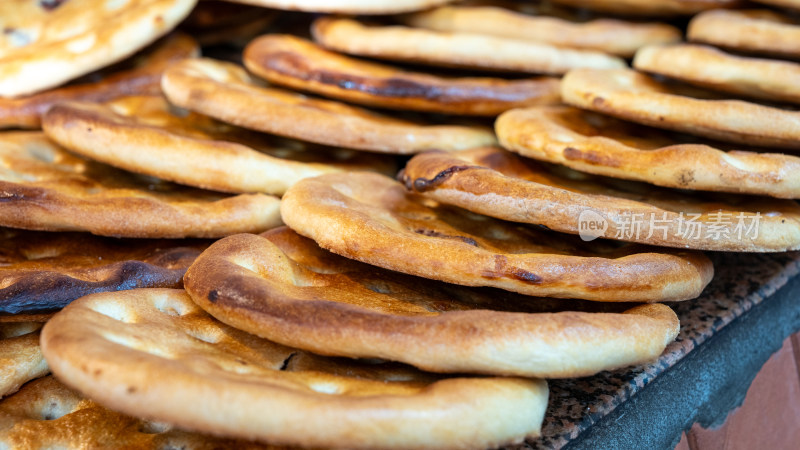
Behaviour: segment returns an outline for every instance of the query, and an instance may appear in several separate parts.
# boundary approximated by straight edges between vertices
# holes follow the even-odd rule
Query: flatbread
[[[51,375],[27,384],[14,395],[0,402],[0,447],[34,449],[57,448],[73,449],[82,448],[166,449],[216,450],[229,448],[246,449],[264,449],[268,447],[248,442],[224,439],[176,430],[166,425],[132,418],[105,408],[66,387]]]
[[[760,58],[742,57],[729,54],[710,46],[690,44],[680,44],[667,46],[652,46],[643,48],[637,53],[633,63],[634,67],[639,70],[662,75],[696,85],[741,96],[770,101],[800,103],[800,63]]]
[[[0,26],[4,31],[0,36],[0,96],[10,97],[33,94],[62,84],[128,57],[170,31],[189,14],[198,0],[130,0],[108,1],[104,0],[60,1],[6,0],[0,3]]]
[[[124,240],[99,237],[84,233],[63,233],[39,232],[0,228],[0,313],[22,314],[32,320],[33,315],[60,309],[73,300],[90,293],[148,287],[161,287],[178,288],[183,286],[182,278],[187,268],[210,242],[203,240]]]
[[[581,235],[585,238],[602,237],[668,247],[726,251],[770,252],[800,249],[800,205],[793,201],[744,196],[701,195],[697,193],[685,194],[642,184],[588,175],[563,168],[543,165],[496,148],[485,148],[454,154],[431,152],[412,159],[407,165],[402,178],[407,188],[441,202],[505,220],[541,225],[556,231]],[[592,233],[591,222],[601,229],[599,233]]]
[[[181,28],[195,37],[204,46],[222,45],[243,46],[258,35],[263,34],[278,17],[280,12],[260,7],[233,3],[227,1],[203,0],[198,3],[186,20],[181,24]]]
[[[570,72],[562,79],[562,96],[565,103],[631,121],[660,128],[673,130],[733,143],[755,146],[800,150],[800,112],[736,100],[698,98],[677,86],[673,86],[632,70],[602,70],[582,69]]]
[[[161,74],[167,65],[178,60],[199,55],[199,48],[194,39],[184,34],[173,34],[163,39],[141,53],[120,64],[94,74],[88,75],[85,80],[81,79],[72,84],[19,98],[0,98],[0,128],[39,128],[41,116],[53,105],[59,102],[74,100],[102,102],[127,95],[140,94],[159,94]]]
[[[86,231],[103,236],[150,238],[217,237],[243,232],[260,232],[280,224],[278,198],[262,194],[252,194],[232,196],[175,185],[155,178],[139,176],[70,154],[49,140],[41,132],[5,132],[0,135],[0,226],[48,231]]]
[[[742,4],[742,0],[661,0],[657,1],[645,0],[552,0],[553,3],[589,9],[589,10],[628,15],[655,16],[662,16],[666,17],[680,15],[691,15],[710,9],[735,7]]]
[[[710,44],[734,50],[769,55],[800,59],[800,48],[797,44],[800,40],[800,22],[789,17],[770,10],[714,10],[697,15],[690,22],[687,31],[687,39],[694,42]]]
[[[41,349],[60,380],[103,405],[122,412],[218,435],[266,441],[278,444],[354,448],[483,448],[521,441],[525,436],[538,435],[547,402],[547,384],[542,380],[515,378],[438,378],[406,368],[373,362],[339,361],[314,356],[267,341],[218,322],[195,305],[182,290],[135,290],[108,294],[94,294],[72,303],[44,326]]]
[[[326,50],[307,40],[291,35],[269,34],[256,39],[247,46],[244,53],[244,64],[252,73],[273,83],[346,101],[377,107],[453,114],[494,116],[513,107],[542,104],[553,104],[560,102],[559,79],[551,77],[515,80],[506,80],[498,78],[459,78],[435,76],[355,59]],[[315,22],[316,26],[328,19],[321,19]]]
[[[251,132],[219,122],[202,115],[174,109],[160,96],[139,96],[119,99],[105,104],[82,103],[60,104],[49,110],[43,121],[44,132],[54,141],[77,154],[129,171],[152,176],[186,185],[223,192],[240,193],[261,192],[280,196],[290,186],[302,178],[344,170],[375,170],[384,173],[396,173],[395,163],[388,156],[367,154],[350,150],[326,148]]]
[[[348,14],[362,14],[366,15],[379,14],[392,14],[422,10],[448,3],[455,0],[229,0],[239,3],[249,4],[278,9],[323,13]]]
[[[23,323],[0,323],[0,398],[16,392],[25,383],[33,379],[46,375],[50,370],[41,352],[39,343],[41,323],[21,322]]]
[[[362,56],[439,66],[494,70],[541,74],[562,74],[573,68],[616,68],[627,67],[622,59],[601,52],[557,47],[549,44],[474,33],[458,32],[447,33],[403,26],[371,26],[351,19],[339,18],[321,18],[314,22],[311,30],[315,40],[331,50]]]
[[[662,23],[643,23],[611,19],[597,19],[584,22],[576,22],[546,15],[526,14],[512,10],[493,6],[456,6],[442,7],[405,16],[401,19],[406,25],[443,32],[475,33],[545,43],[558,46],[598,51],[625,57],[632,57],[638,48],[648,45],[678,42],[682,39],[682,32],[675,27]]]
[[[177,105],[242,127],[326,145],[388,153],[409,154],[435,148],[459,150],[496,142],[493,132],[484,128],[448,125],[425,125],[392,118],[338,102],[311,98],[286,90],[262,86],[237,65],[208,59],[189,59],[175,64],[166,71],[161,86],[169,100]]]
[[[800,198],[800,158],[784,154],[734,150],[726,151],[717,144],[681,139],[674,134],[568,106],[549,106],[511,110],[500,116],[495,125],[497,135],[503,147],[523,156],[560,164],[584,172],[675,188],[763,195],[781,198]]]
[[[282,216],[286,224],[300,234],[315,240],[321,247],[345,257],[399,272],[466,286],[488,286],[529,295],[602,301],[631,301],[646,302],[690,299],[697,297],[710,280],[713,270],[710,262],[699,252],[661,251],[633,246],[582,242],[576,238],[500,221],[453,208],[448,208],[407,195],[402,185],[386,177],[363,172],[348,174],[331,174],[301,181],[286,192],[282,206]],[[458,175],[458,169],[452,169],[438,178]]]
[[[322,250],[313,242],[284,227],[259,236],[244,234],[229,237],[217,242],[193,264],[186,278],[186,289],[198,305],[224,323],[274,341],[326,355],[385,359],[407,363],[428,371],[551,378],[588,376],[601,371],[654,360],[675,337],[679,329],[678,318],[670,308],[661,304],[637,306],[622,313],[588,312],[527,313],[524,303],[535,303],[538,299],[522,296],[510,302],[495,294],[404,275],[348,260]]]

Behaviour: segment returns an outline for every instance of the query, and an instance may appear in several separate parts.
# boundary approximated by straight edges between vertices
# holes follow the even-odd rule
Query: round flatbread
[[[252,132],[220,122],[199,114],[175,110],[160,96],[138,96],[119,99],[106,104],[80,103],[59,104],[50,109],[43,120],[44,131],[53,141],[78,154],[126,170],[196,187],[224,192],[241,193],[260,192],[281,196],[290,185],[303,178],[344,170],[375,170],[384,173],[396,173],[395,163],[388,156],[367,154],[351,150],[326,148]]]
[[[442,7],[405,16],[401,19],[406,25],[442,32],[475,33],[545,43],[558,46],[604,52],[623,57],[632,57],[638,48],[648,45],[678,42],[682,39],[682,32],[673,26],[661,23],[643,23],[611,19],[597,19],[585,22],[577,22],[544,15],[527,14],[508,9],[492,6],[457,6]]]
[[[583,69],[570,72],[562,79],[562,97],[566,103],[619,118],[660,128],[678,131],[728,142],[748,145],[800,150],[800,112],[736,100],[729,100],[697,98],[703,92],[692,92],[656,80],[644,74],[631,70],[602,70]]]
[[[186,275],[186,290],[197,304],[218,319],[232,326],[280,343],[327,355],[385,359],[407,363],[428,371],[551,378],[588,376],[601,371],[654,360],[675,337],[679,329],[678,318],[670,308],[661,304],[637,306],[623,313],[577,311],[529,313],[526,303],[535,303],[538,299],[520,296],[510,301],[497,294],[404,275],[345,259],[325,251],[312,241],[284,227],[261,235],[241,234],[218,241],[199,258]]]
[[[84,233],[65,233],[39,232],[0,228],[0,313],[20,314],[28,316],[61,309],[73,300],[90,293],[148,287],[178,288],[183,286],[182,278],[187,268],[210,242],[191,240],[125,240],[99,237]]]
[[[651,46],[640,49],[635,58],[633,64],[636,69],[665,76],[703,87],[747,97],[770,101],[800,103],[800,63],[759,58],[742,57],[728,54],[711,46],[687,44],[665,46]]]
[[[180,427],[219,435],[295,445],[354,448],[438,448],[498,446],[538,434],[546,406],[548,393],[545,381],[519,378],[437,378],[406,368],[373,362],[339,361],[314,356],[267,341],[218,322],[194,304],[185,292],[170,290],[135,290],[83,297],[57,314],[43,329],[42,350],[58,379],[103,405],[120,412],[173,424]]]
[[[39,132],[5,132],[0,135],[0,226],[48,231],[86,231],[103,236],[146,238],[220,237],[241,232],[260,232],[280,224],[279,198],[262,194],[252,194],[232,196],[175,185],[155,178],[134,175],[72,154],[59,147]]]
[[[116,65],[94,74],[90,74],[84,82],[78,81],[73,84],[18,98],[0,98],[0,128],[40,128],[40,117],[54,104],[65,101],[75,100],[101,102],[128,95],[141,94],[161,94],[160,81],[163,70],[169,64],[181,59],[199,56],[199,45],[188,35],[174,34],[155,44],[138,55],[120,64],[122,68]]]
[[[517,106],[559,103],[559,79],[550,77],[515,80],[506,80],[498,78],[447,78],[416,72],[411,72],[388,66],[351,58],[324,49],[307,40],[291,35],[269,34],[256,39],[246,47],[243,58],[245,65],[252,73],[273,83],[346,101],[377,107],[453,114],[493,116]]]
[[[661,0],[657,1],[643,0],[551,0],[555,3],[597,11],[627,15],[660,16],[692,15],[710,9],[735,7],[742,4],[742,0]]]
[[[237,65],[208,59],[189,59],[175,64],[166,71],[161,86],[169,100],[177,105],[242,127],[326,145],[388,153],[409,154],[435,148],[459,150],[487,144],[482,143],[496,142],[493,131],[478,127],[442,125],[425,125],[389,117],[337,102],[311,98],[286,90],[262,86]]]
[[[585,240],[601,237],[668,247],[726,251],[770,252],[800,249],[800,205],[793,201],[741,196],[700,196],[698,192],[690,195],[637,183],[588,175],[558,167],[547,166],[522,158],[498,148],[485,148],[454,154],[431,152],[413,158],[406,166],[402,179],[408,189],[444,203],[458,206],[475,212],[510,221],[540,225],[562,232],[581,235]]]
[[[19,323],[0,323],[0,397],[14,393],[26,382],[45,375],[50,371],[41,351],[39,343],[41,323],[29,322]]]
[[[797,44],[800,40],[800,22],[789,17],[770,10],[713,10],[695,16],[689,24],[687,31],[687,37],[690,41],[709,44],[740,51],[800,59],[800,48]]]
[[[235,2],[285,10],[296,10],[310,12],[344,14],[358,14],[371,15],[392,14],[422,10],[448,3],[455,0],[229,0]]]
[[[312,32],[315,40],[329,49],[355,55],[439,66],[508,71],[526,73],[562,74],[573,68],[619,68],[627,66],[624,60],[601,52],[557,47],[549,44],[474,33],[456,32],[442,32],[402,26],[371,26],[351,19],[339,18],[321,18],[313,23]]]
[[[750,151],[725,151],[713,143],[705,144],[681,139],[674,134],[568,106],[547,106],[512,110],[501,115],[494,126],[502,146],[523,156],[560,164],[584,172],[675,188],[763,195],[781,198],[800,198],[800,157],[775,153],[762,153]]]
[[[102,0],[62,1],[6,0],[0,3],[3,32],[0,36],[0,96],[10,97],[31,94],[51,88],[126,58],[167,33],[189,14],[198,0],[130,0],[108,1]]]
[[[282,216],[287,225],[299,233],[316,241],[321,247],[346,257],[391,270],[461,285],[495,287],[528,295],[607,301],[635,301],[646,302],[696,298],[710,280],[713,270],[710,262],[701,254],[693,252],[658,251],[651,248],[642,249],[634,246],[582,242],[576,238],[500,221],[453,208],[448,208],[408,195],[402,185],[389,178],[368,173],[326,175],[301,181],[286,192],[282,207]],[[467,166],[442,172],[433,183],[443,182]]]
[[[168,449],[216,450],[229,448],[244,449],[265,449],[269,447],[248,442],[223,439],[176,430],[166,425],[136,419],[107,409],[71,390],[50,375],[27,384],[12,396],[0,402],[0,444],[3,448],[34,449],[57,448],[73,449],[82,448],[114,448],[159,450]]]

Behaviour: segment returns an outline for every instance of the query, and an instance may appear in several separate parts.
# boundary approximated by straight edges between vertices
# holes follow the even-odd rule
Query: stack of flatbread
[[[666,302],[694,301],[712,279],[714,267],[703,251],[779,252],[800,248],[800,111],[799,21],[777,10],[730,10],[738,0],[559,0],[549,4],[431,0],[245,0],[228,2],[197,0],[8,0],[0,9],[0,448],[130,447],[135,448],[485,448],[513,444],[539,435],[548,400],[547,378],[581,377],[654,361],[679,334],[679,319]],[[799,8],[797,2],[783,0],[774,7]]]

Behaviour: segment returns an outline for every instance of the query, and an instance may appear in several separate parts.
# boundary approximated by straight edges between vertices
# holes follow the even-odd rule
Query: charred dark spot
[[[68,0],[40,0],[39,5],[44,9],[48,11],[51,11],[57,8],[67,1]]]
[[[509,278],[518,279],[516,280],[524,281],[529,283],[538,284],[542,282],[542,278],[537,275],[527,271],[515,267],[511,267],[506,273]]]
[[[208,296],[207,297],[210,302],[216,302],[219,297],[219,294],[217,290],[211,290],[208,294]]]
[[[694,173],[695,172],[691,170],[687,170],[679,173],[678,177],[678,181],[681,186],[686,186],[695,181]]]
[[[87,128],[86,131],[90,133],[94,130],[91,128]]]
[[[6,34],[11,34],[15,32],[16,30],[15,28],[11,27],[6,27],[4,28],[3,29],[3,33]]]
[[[495,266],[493,270],[483,271],[482,276],[493,279],[500,278],[509,278],[535,284],[539,284],[543,281],[542,278],[537,275],[530,272],[513,266],[509,267],[507,257],[503,255],[495,255]]]
[[[133,386],[129,386],[127,389],[127,393],[130,394],[134,394],[137,390],[137,388]]]
[[[413,190],[421,192],[432,189],[445,182],[454,174],[474,167],[473,166],[463,165],[458,166],[451,166],[435,175],[432,179],[428,179],[420,177],[413,181]]]
[[[468,244],[472,246],[478,247],[478,243],[473,239],[468,237],[455,235],[450,235],[433,230],[425,229],[415,229],[414,232],[425,236],[441,238],[448,239],[452,239],[459,240]]]
[[[283,371],[287,370],[289,364],[291,360],[292,359],[298,354],[296,353],[292,353],[284,360],[279,370]]]

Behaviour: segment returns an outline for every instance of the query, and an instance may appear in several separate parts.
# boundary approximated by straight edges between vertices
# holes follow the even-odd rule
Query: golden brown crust
[[[740,144],[800,150],[800,112],[771,107],[737,100],[702,99],[684,93],[679,87],[660,82],[644,74],[629,70],[601,70],[581,69],[569,72],[562,80],[562,96],[565,103],[639,123]]]
[[[516,80],[506,80],[498,78],[445,78],[417,72],[406,71],[390,66],[355,59],[326,50],[307,40],[290,35],[269,34],[256,39],[247,46],[244,53],[244,63],[252,73],[273,83],[346,101],[377,107],[455,114],[492,116],[517,106],[557,103],[560,99],[558,79],[550,77]],[[315,21],[315,29],[323,22],[331,19],[323,18]]]
[[[711,144],[689,143],[678,139],[669,133],[564,105],[511,110],[501,115],[496,122],[495,129],[502,146],[523,156],[565,165],[573,169],[594,174],[638,181],[674,188],[764,195],[781,198],[800,198],[800,179],[795,174],[800,173],[800,158],[782,154],[745,151],[726,151],[716,148]]]
[[[279,224],[278,198],[261,194],[230,196],[176,185],[152,178],[137,176],[66,152],[38,132],[4,132],[0,139],[0,226],[49,231],[86,231],[104,236],[171,238],[180,237],[220,237],[241,232],[259,232]]]
[[[180,62],[170,67],[162,80],[162,87],[169,100],[176,105],[243,127],[326,145],[388,153],[409,154],[435,148],[458,150],[482,145],[486,142],[497,142],[492,131],[477,127],[418,124],[385,116],[363,109],[337,102],[311,98],[283,89],[262,87],[239,66],[209,59],[194,59]]]
[[[536,302],[537,298],[519,297],[510,302],[489,293],[403,275],[347,260],[324,251],[313,242],[286,228],[280,228],[259,236],[244,234],[229,237],[219,241],[201,255],[186,274],[186,289],[198,305],[227,324],[277,342],[321,354],[400,361],[429,371],[551,378],[588,376],[598,372],[654,360],[676,336],[679,328],[678,318],[669,307],[659,304],[636,307],[623,313],[565,311],[554,313],[526,314],[525,302]]]
[[[800,63],[760,58],[741,57],[729,54],[710,46],[689,44],[680,44],[665,46],[651,46],[640,49],[635,58],[633,64],[636,69],[666,76],[696,85],[742,96],[771,101],[800,103],[800,86],[797,81],[800,80]]]
[[[461,32],[485,34],[515,39],[536,41],[565,47],[599,51],[625,57],[632,57],[637,49],[647,45],[677,42],[682,39],[682,32],[675,27],[662,23],[642,23],[612,19],[597,19],[586,22],[577,22],[544,15],[526,14],[508,9],[492,6],[457,6],[446,6],[405,16],[401,20],[408,25],[443,32]]]
[[[0,96],[10,97],[31,94],[51,88],[126,58],[168,32],[189,14],[197,0],[144,0],[132,2],[107,2],[103,0],[59,2],[36,2],[28,0],[7,0],[0,3],[0,15],[3,19],[4,32],[0,36]]]
[[[314,23],[312,33],[316,41],[330,49],[355,55],[449,67],[457,67],[509,71],[527,73],[562,74],[573,68],[614,68],[627,67],[622,59],[600,52],[565,48],[542,43],[471,33],[447,33],[401,26],[369,26],[351,19],[323,18]]]
[[[35,232],[0,228],[0,313],[18,314],[31,320],[41,316],[46,319],[47,314],[31,314],[60,309],[73,300],[90,293],[148,287],[182,288],[183,274],[196,257],[209,245],[210,241],[184,240],[123,240],[99,237],[84,233],[67,233]],[[3,316],[0,321],[11,320],[11,316]]]
[[[800,40],[800,24],[796,21],[789,17],[770,10],[714,10],[699,14],[692,19],[687,30],[687,37],[690,41],[714,45],[735,50],[800,59],[800,48],[797,44]]]
[[[373,0],[231,0],[236,2],[284,10],[294,10],[320,13],[377,15],[401,13],[422,10],[448,3],[456,0],[383,0],[379,1]]]
[[[299,179],[342,170],[374,170],[383,173],[395,173],[395,163],[387,156],[366,154],[349,150],[326,148],[268,136],[231,126],[195,113],[178,113],[160,96],[137,96],[118,99],[107,104],[79,103],[59,104],[50,109],[43,119],[43,128],[48,137],[77,154],[118,168],[191,186],[223,192],[240,193],[261,192],[278,196]]]
[[[180,431],[164,424],[148,422],[123,415],[103,407],[61,384],[55,377],[48,376],[26,384],[14,395],[0,402],[0,444],[6,448],[33,449],[56,448],[110,448],[130,450],[181,448],[196,450],[214,450],[230,448],[245,449],[263,449],[274,448],[243,441],[230,440]]]
[[[25,383],[33,379],[46,375],[50,370],[41,352],[39,343],[41,323],[0,323],[0,397],[14,393]]]
[[[586,229],[581,230],[588,218],[607,226],[596,236],[668,247],[729,251],[770,252],[800,249],[800,206],[794,201],[736,196],[689,195],[636,183],[588,175],[556,167],[547,167],[499,149],[487,148],[452,154],[433,152],[420,155],[410,160],[402,176],[407,188],[439,201],[510,221],[543,225],[554,230],[587,236]]]
[[[19,323],[26,322],[45,323],[56,313],[52,313],[46,313],[24,314],[0,314],[0,324],[9,323]]]
[[[99,81],[73,84],[18,98],[0,98],[0,128],[12,127],[39,128],[41,116],[53,105],[60,102],[74,100],[101,102],[128,95],[141,94],[160,94],[160,81],[162,73],[168,64],[184,58],[199,56],[199,48],[196,42],[187,35],[176,33],[158,42],[141,54],[127,61],[132,67],[124,67],[119,70],[112,70],[107,74],[99,73],[103,78]]]
[[[121,412],[219,435],[268,441],[280,444],[358,448],[482,448],[520,441],[526,436],[537,436],[547,402],[546,382],[539,380],[515,378],[449,378],[438,380],[406,368],[380,370],[380,364],[366,364],[375,370],[364,371],[364,363],[317,358],[223,325],[198,308],[184,291],[150,289],[91,295],[70,304],[46,325],[42,334],[42,350],[59,379],[101,404]]]
[[[429,206],[430,202],[407,195],[402,185],[383,176],[366,173],[331,174],[301,181],[287,192],[282,202],[282,216],[286,224],[302,235],[312,238],[322,247],[340,255],[388,269],[432,279],[470,286],[491,286],[523,294],[604,301],[634,301],[647,302],[696,298],[710,280],[713,270],[708,258],[696,252],[661,251],[633,246],[609,247],[599,243],[583,243],[576,238],[500,221],[451,208]],[[448,166],[428,181],[435,185],[471,170],[469,165]],[[416,180],[415,172],[406,168],[406,175]],[[491,194],[499,198],[503,192],[495,191]]]
[[[691,15],[710,9],[735,7],[742,4],[742,0],[661,0],[657,1],[643,0],[551,0],[555,3],[598,11],[614,13],[626,15],[661,16],[667,17],[678,15]]]

